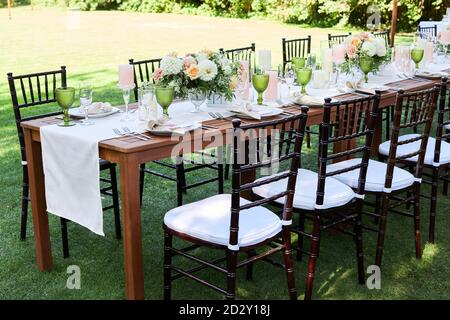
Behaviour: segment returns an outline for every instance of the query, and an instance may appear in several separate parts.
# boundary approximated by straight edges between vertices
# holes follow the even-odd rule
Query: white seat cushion
[[[306,210],[315,210],[317,185],[318,181],[318,174],[312,171],[304,169],[299,169],[296,182],[293,206],[295,208]],[[355,196],[353,190],[344,184],[333,178],[326,178],[324,204],[319,209],[325,209],[337,207],[344,205],[351,201]],[[266,198],[279,193],[287,189],[287,178],[278,181],[253,188],[253,192],[261,197]],[[279,204],[284,204],[284,197],[276,200]],[[264,177],[257,180],[268,179]]]
[[[369,163],[366,178],[365,190],[372,192],[382,192],[384,188],[387,168],[387,164],[385,163],[373,160],[369,160]],[[414,182],[414,176],[407,171],[397,167],[394,168],[392,185],[391,190],[399,190],[411,186]],[[348,172],[333,176],[340,181],[353,188],[358,188],[359,168]],[[355,158],[332,164],[327,167],[329,173],[331,172],[350,167],[361,163],[362,159],[360,158]]]
[[[433,166],[434,154],[436,139],[431,136],[428,141],[426,151],[424,163],[427,165]],[[397,151],[397,156],[405,155],[406,154],[417,151],[420,148],[421,140],[403,145],[398,146]],[[440,160],[437,166],[445,164],[450,163],[450,143],[442,141],[440,151]],[[379,149],[380,154],[387,156],[389,155],[390,144],[390,140],[380,144]],[[419,136],[418,134],[407,134],[399,137],[399,141],[403,141]],[[407,159],[410,161],[416,162],[419,156],[415,156]]]
[[[228,245],[229,240],[231,209],[231,194],[221,194],[175,208],[167,212],[164,218],[164,222],[166,226],[173,230],[190,236],[199,239],[219,245]],[[240,211],[239,220],[238,246],[243,247],[259,243],[278,234],[282,230],[281,221],[279,217],[271,211],[261,206]],[[240,204],[242,205],[250,202],[241,197]]]

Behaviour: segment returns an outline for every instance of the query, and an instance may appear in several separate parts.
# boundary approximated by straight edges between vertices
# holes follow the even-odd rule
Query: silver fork
[[[146,141],[148,140],[146,139],[145,139],[139,136],[135,136],[131,134],[127,133],[125,133],[121,132],[118,128],[113,128],[113,130],[117,135],[124,136],[130,136],[135,137],[141,140]]]
[[[151,138],[141,133],[135,131],[131,131],[128,127],[122,127],[122,129],[123,129],[125,133],[132,135],[134,135],[139,138],[140,138],[147,140],[151,139]]]

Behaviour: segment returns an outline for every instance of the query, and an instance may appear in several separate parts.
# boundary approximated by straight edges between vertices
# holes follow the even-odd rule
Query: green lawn
[[[63,260],[58,219],[50,215],[54,267],[51,272],[39,273],[35,264],[31,219],[27,242],[18,241],[20,207],[21,175],[19,147],[6,80],[6,72],[23,73],[54,69],[62,65],[67,65],[69,85],[87,78],[96,84],[95,100],[119,104],[122,98],[115,86],[117,65],[131,59],[159,57],[169,51],[187,52],[204,48],[236,47],[255,42],[258,48],[272,48],[273,61],[281,61],[281,38],[301,37],[311,33],[313,37],[313,47],[316,51],[328,32],[344,32],[348,30],[306,28],[267,21],[113,12],[87,12],[78,17],[61,10],[23,7],[13,10],[13,20],[8,21],[6,9],[0,9],[0,185],[0,197],[2,204],[0,208],[0,299],[124,299],[124,276],[122,262],[122,243],[114,239],[113,215],[107,214],[105,224],[106,237],[100,237],[75,224],[68,226],[72,257]],[[317,268],[314,295],[318,299],[450,299],[450,234],[448,230],[450,219],[447,215],[449,199],[440,195],[438,207],[437,245],[426,244],[428,201],[423,201],[423,260],[414,259],[413,220],[391,215],[388,225],[381,290],[369,290],[364,286],[358,285],[356,279],[354,243],[346,236],[325,233],[322,239],[320,257]],[[162,219],[165,212],[175,206],[175,187],[173,183],[153,177],[147,177],[142,216],[145,281],[145,294],[148,299],[160,299],[162,295]],[[256,264],[254,281],[246,281],[242,270],[238,277],[238,297],[250,299],[287,299],[287,295],[284,272],[265,264]],[[205,299],[222,297],[218,294],[187,280],[179,280],[174,285],[174,298]],[[69,265],[78,265],[81,269],[81,290],[69,290],[65,288],[67,276],[66,270]],[[216,193],[216,185],[190,190],[185,201],[194,201]],[[364,239],[366,267],[374,261],[375,235],[366,233]],[[303,295],[306,263],[295,263],[298,292]],[[316,149],[305,151],[306,164],[313,168]],[[209,271],[202,276],[224,283],[224,279]],[[204,255],[218,255],[205,250]]]

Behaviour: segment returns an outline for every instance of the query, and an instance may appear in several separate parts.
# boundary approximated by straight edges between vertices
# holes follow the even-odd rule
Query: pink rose
[[[197,64],[197,63],[194,57],[193,57],[189,55],[189,56],[184,57],[183,60],[183,64],[185,69],[189,69],[190,66],[196,64]]]
[[[364,41],[368,39],[369,39],[369,33],[365,32],[361,32],[359,35],[360,39]]]
[[[154,71],[153,76],[154,81],[158,82],[163,76],[164,74],[163,70],[160,68],[159,68]]]
[[[352,59],[356,58],[357,54],[357,50],[355,46],[349,45],[351,46],[348,46],[346,50],[347,56],[351,59]]]

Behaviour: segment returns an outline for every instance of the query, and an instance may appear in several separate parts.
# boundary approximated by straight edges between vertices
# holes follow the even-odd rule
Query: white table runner
[[[42,127],[40,131],[41,139],[43,164],[45,179],[45,190],[48,212],[75,222],[87,228],[96,234],[103,235],[103,215],[100,191],[99,170],[99,153],[98,142],[109,138],[118,137],[111,128],[120,128],[127,125],[133,131],[132,123],[120,122],[120,113],[104,118],[93,119],[96,125],[86,126],[77,125],[70,127],[61,127],[54,125]]]

